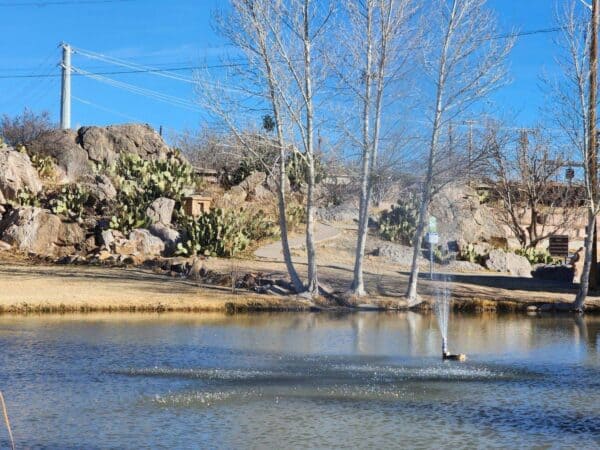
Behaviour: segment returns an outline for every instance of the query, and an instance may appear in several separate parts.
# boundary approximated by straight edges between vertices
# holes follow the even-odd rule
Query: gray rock
[[[410,266],[412,263],[413,251],[412,247],[397,244],[389,243],[385,243],[380,246],[376,252],[378,256],[385,258],[396,263],[400,264],[404,266]],[[427,261],[419,255],[419,264]]]
[[[489,270],[497,272],[510,273],[512,276],[528,278],[532,278],[532,268],[530,263],[525,257],[501,250],[496,249],[491,251],[488,259],[486,262],[486,266]]]
[[[440,236],[440,243],[444,244],[450,242],[491,242],[498,239],[503,239],[507,237],[503,226],[496,218],[491,208],[485,205],[480,204],[477,192],[469,186],[459,183],[454,183],[447,186],[434,198],[430,207],[430,214],[437,218],[438,232]]]
[[[345,223],[356,222],[358,221],[359,209],[357,206],[351,203],[344,203],[338,206],[323,208],[318,208],[316,214],[317,218],[323,221],[335,223],[336,222],[341,222]]]
[[[88,181],[84,182],[83,184],[86,189],[92,197],[100,201],[111,200],[115,199],[117,195],[117,191],[114,185],[109,177],[105,175],[96,175]]]
[[[109,229],[110,230],[103,230],[101,233],[101,243],[109,250],[115,241],[114,231]]]
[[[136,229],[131,232],[128,237],[130,242],[133,244],[135,250],[130,254],[138,253],[147,256],[159,256],[165,251],[165,243],[159,238],[152,235],[147,229]]]
[[[4,147],[0,149],[0,199],[4,204],[8,200],[15,200],[19,191],[26,189],[35,194],[39,193],[42,189],[42,184],[39,178],[37,170],[33,166],[27,154],[18,152],[9,147]]]
[[[168,198],[159,198],[154,200],[146,210],[146,214],[150,220],[151,224],[158,224],[169,225],[172,220],[172,216],[176,201]]]
[[[105,164],[111,164],[117,161],[119,155],[127,153],[136,154],[145,159],[162,159],[173,153],[157,132],[148,125],[128,124],[103,127],[81,127],[78,132],[78,141],[90,160]]]
[[[76,132],[71,130],[52,130],[44,134],[28,145],[28,150],[35,154],[53,157],[57,162],[59,168],[63,171],[66,176],[62,181],[69,183],[77,182],[83,177],[92,173],[92,167],[88,159],[88,154],[78,145],[78,136]]]
[[[266,184],[267,175],[263,172],[253,172],[238,185],[243,189],[250,194],[254,193],[255,189],[259,186]]]
[[[165,254],[170,255],[174,254],[177,248],[177,244],[181,242],[181,234],[176,230],[161,223],[157,223],[150,226],[149,230],[151,234],[159,238],[165,245]]]
[[[65,231],[60,218],[43,209],[31,207],[24,207],[15,209],[6,214],[0,222],[0,233],[3,240],[19,251],[45,256],[63,256],[74,249],[74,247],[61,249],[61,244],[66,244],[66,242],[59,242],[61,231]]]
[[[484,271],[485,269],[484,267],[478,264],[467,261],[452,261],[445,267],[452,272],[463,273],[468,273]]]

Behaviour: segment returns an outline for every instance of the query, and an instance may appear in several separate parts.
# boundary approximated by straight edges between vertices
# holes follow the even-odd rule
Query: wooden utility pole
[[[592,0],[592,33],[590,45],[590,80],[589,95],[588,162],[591,191],[594,213],[598,211],[598,184],[597,161],[597,99],[598,77],[598,34],[600,18],[600,0]],[[595,220],[593,230],[589,230],[592,235],[592,261],[589,280],[589,287],[594,290],[598,288],[597,240],[597,229]]]

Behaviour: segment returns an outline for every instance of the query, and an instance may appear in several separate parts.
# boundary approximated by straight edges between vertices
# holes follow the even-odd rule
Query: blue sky
[[[69,0],[0,0],[0,12],[2,35],[5,43],[0,51],[0,114],[16,114],[26,106],[34,110],[48,110],[56,121],[59,115],[60,78],[5,78],[33,74],[59,74],[60,44],[63,40],[76,47],[154,67],[182,67],[201,64],[219,64],[224,45],[211,29],[211,12],[221,3],[217,0],[81,0],[80,4]],[[81,100],[72,101],[72,126],[137,121],[147,122],[156,127],[163,125],[166,131],[196,128],[202,121],[202,114],[162,103],[82,77],[73,77],[73,95]],[[492,100],[503,116],[510,116],[520,126],[530,126],[539,119],[539,108],[546,102],[539,88],[539,77],[545,71],[550,73],[554,70],[555,34],[540,34],[520,38],[510,58],[511,84],[495,94]],[[497,11],[503,32],[524,31],[554,27],[554,0],[489,0],[489,5]],[[145,74],[110,75],[115,79],[193,101],[193,87],[189,84]],[[77,54],[73,56],[73,65],[82,69],[97,71],[120,69]],[[183,76],[192,76],[191,72],[176,72]]]

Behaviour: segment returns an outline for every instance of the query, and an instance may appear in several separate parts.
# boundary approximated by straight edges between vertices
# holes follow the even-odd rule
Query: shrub
[[[244,231],[243,215],[236,211],[225,211],[221,209],[214,209],[196,219],[186,218],[182,227],[186,241],[178,244],[177,251],[178,255],[197,255],[230,257],[244,250],[250,242]]]
[[[17,191],[16,196],[16,203],[21,206],[41,207],[44,199],[42,194],[35,194],[27,188],[24,188]]]
[[[556,263],[556,259],[550,255],[548,251],[544,250],[539,250],[535,248],[523,248],[515,250],[515,253],[528,259],[528,260],[532,265],[537,264],[552,264]]]
[[[71,219],[80,219],[84,214],[86,205],[90,199],[89,193],[83,188],[78,185],[74,184],[63,187],[50,201],[50,206],[53,213],[63,215]]]
[[[460,251],[457,256],[458,260],[466,261],[477,264],[484,265],[487,258],[488,258],[488,254],[485,253],[483,254],[478,253],[474,244],[470,243],[465,246],[461,247]]]
[[[286,173],[290,182],[292,189],[297,190],[299,189],[301,185],[307,183],[308,175],[308,164],[302,155],[294,151],[289,156],[286,163]],[[318,155],[314,155],[315,175],[315,183],[320,183],[326,176],[326,170],[325,166]]]
[[[395,242],[399,242],[407,245],[411,244],[416,232],[416,228],[418,219],[419,206],[418,197],[411,193],[405,197],[398,201],[396,205],[393,205],[391,210],[385,210],[381,213],[378,224],[379,234],[383,239]]]
[[[126,233],[135,228],[143,227],[147,224],[146,209],[156,199],[162,197],[170,198],[180,203],[188,189],[195,190],[200,188],[200,179],[196,177],[191,166],[185,162],[174,156],[163,160],[145,160],[134,154],[123,154],[115,165],[109,170],[118,189],[118,193],[113,216],[110,223],[110,227]]]
[[[177,253],[181,255],[192,255],[196,254],[209,256],[230,257],[234,256],[247,248],[251,243],[279,236],[280,232],[277,223],[261,210],[254,212],[242,209],[234,210],[212,209],[209,213],[204,214],[196,219],[180,216],[180,226],[186,239],[184,243],[179,243]]]

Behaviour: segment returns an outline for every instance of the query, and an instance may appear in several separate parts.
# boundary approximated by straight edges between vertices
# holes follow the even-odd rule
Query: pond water
[[[339,315],[293,313],[228,316],[217,314],[191,315],[110,315],[25,317],[0,315],[0,389],[5,395],[17,448],[275,448],[470,448],[477,447],[600,448],[600,318],[504,316],[450,316],[449,349],[469,354],[468,363],[440,361],[440,336],[434,316],[411,313],[367,313]],[[8,438],[4,424],[0,421],[0,448],[8,448]]]

